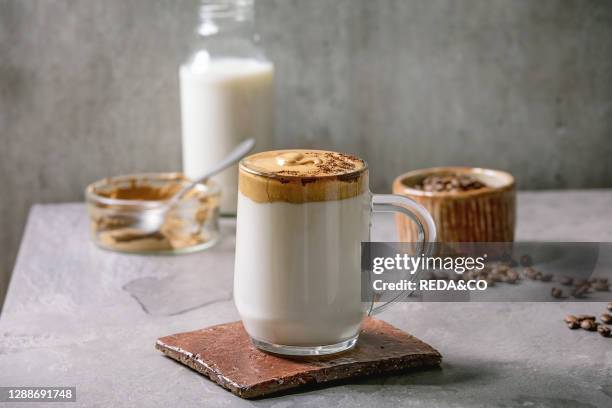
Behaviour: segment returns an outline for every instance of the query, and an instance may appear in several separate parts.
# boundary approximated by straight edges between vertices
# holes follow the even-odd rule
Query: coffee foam
[[[245,158],[240,165],[239,186],[240,192],[257,202],[268,202],[281,201],[293,203],[339,200],[357,196],[367,190],[368,175],[366,163],[357,157],[336,152],[316,150],[303,150],[285,150],[262,152]]]

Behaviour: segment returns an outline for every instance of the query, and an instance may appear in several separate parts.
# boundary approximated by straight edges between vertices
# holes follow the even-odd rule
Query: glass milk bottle
[[[183,173],[190,179],[198,178],[204,171],[219,161],[241,141],[252,136],[256,141],[256,149],[260,151],[270,149],[273,127],[273,65],[265,56],[255,41],[256,37],[253,21],[254,0],[202,0],[200,8],[200,23],[197,30],[199,44],[180,69],[180,81],[182,128]],[[227,215],[236,214],[237,192],[237,165],[213,178],[221,185],[221,213]]]

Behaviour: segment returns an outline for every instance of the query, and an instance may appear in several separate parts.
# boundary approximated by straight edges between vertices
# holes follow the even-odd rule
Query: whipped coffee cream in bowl
[[[257,153],[242,160],[239,167],[239,181],[234,298],[245,328],[256,346],[266,351],[288,355],[319,355],[337,353],[351,348],[356,344],[363,318],[376,310],[371,303],[363,302],[361,296],[361,242],[369,240],[371,211],[390,211],[403,213],[415,219],[421,233],[419,241],[423,243],[435,241],[435,225],[426,210],[408,198],[390,195],[371,195],[368,186],[368,168],[366,162],[354,156],[329,151],[295,149]]]
[[[148,254],[152,253],[171,254],[193,252],[207,248],[215,244],[219,237],[219,228],[218,224],[220,189],[214,182],[199,183],[184,196],[165,216],[164,222],[154,231],[144,227],[147,219],[164,209],[163,204],[172,197],[189,182],[181,173],[151,173],[121,176],[103,179],[89,185],[85,192],[93,240],[99,246],[106,249],[124,252]]]

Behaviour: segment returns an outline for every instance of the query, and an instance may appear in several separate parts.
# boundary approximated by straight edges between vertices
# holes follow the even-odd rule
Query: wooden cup
[[[411,198],[425,207],[431,214],[436,224],[438,242],[512,242],[514,238],[516,211],[516,190],[513,176],[506,172],[488,169],[465,167],[438,167],[412,171],[397,177],[393,184],[393,192]],[[433,192],[412,188],[428,176],[437,175],[442,176],[450,174],[469,175],[482,182],[486,187],[474,190],[454,192]],[[396,220],[400,241],[409,242],[417,242],[417,232],[414,223],[405,216],[396,216]]]

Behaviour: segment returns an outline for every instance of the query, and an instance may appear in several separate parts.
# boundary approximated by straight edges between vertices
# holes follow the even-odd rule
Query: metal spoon
[[[253,148],[255,144],[254,139],[250,138],[241,143],[233,150],[220,162],[209,169],[198,179],[187,184],[183,187],[169,199],[153,210],[147,211],[146,216],[143,217],[138,225],[134,226],[144,234],[149,234],[160,230],[166,219],[167,213],[183,198],[185,194],[198,184],[204,182],[209,178],[236,163],[250,152]]]

